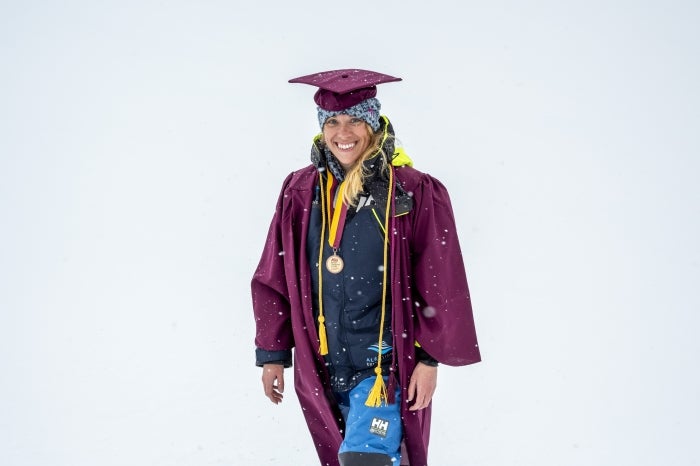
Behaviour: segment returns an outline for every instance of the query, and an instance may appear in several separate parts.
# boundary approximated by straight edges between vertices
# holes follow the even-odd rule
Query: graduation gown
[[[410,376],[416,363],[416,341],[435,359],[446,365],[459,366],[475,363],[481,360],[475,329],[467,280],[449,196],[444,186],[433,177],[407,166],[394,168],[395,180],[413,199],[413,209],[407,214],[392,218],[390,232],[391,312],[393,341],[402,400],[406,400]],[[283,184],[261,258],[251,283],[256,330],[255,346],[268,351],[294,350],[294,379],[296,392],[322,465],[338,466],[337,452],[342,440],[342,417],[329,392],[328,376],[323,357],[319,353],[318,325],[314,317],[311,287],[310,267],[306,250],[308,226],[318,173],[314,165],[289,174]],[[426,466],[432,407],[417,411],[408,411],[409,405],[403,401],[401,410],[404,432],[402,464]]]

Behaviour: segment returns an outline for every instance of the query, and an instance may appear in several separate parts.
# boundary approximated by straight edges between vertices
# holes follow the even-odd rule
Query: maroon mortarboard
[[[376,96],[376,85],[389,82],[401,81],[403,79],[372,71],[359,69],[341,69],[316,73],[291,79],[289,83],[302,83],[312,85],[319,88],[313,97],[316,104],[323,109],[330,111],[340,111],[351,107],[362,101]]]

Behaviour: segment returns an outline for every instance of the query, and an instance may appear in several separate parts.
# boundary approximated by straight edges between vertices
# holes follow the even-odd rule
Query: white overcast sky
[[[283,177],[308,163],[309,145],[317,129],[311,86],[286,84],[289,78],[322,70],[351,67],[367,68],[402,77],[404,81],[381,86],[379,97],[414,165],[442,180],[451,192],[471,288],[484,362],[467,368],[441,367],[435,403],[431,465],[646,466],[700,464],[696,443],[700,425],[698,353],[700,258],[700,65],[700,4],[693,1],[304,1],[28,1],[1,3],[0,9],[0,465],[110,466],[315,465],[315,453],[292,388],[281,406],[272,406],[262,394],[258,369],[253,366],[253,326],[249,286]]]

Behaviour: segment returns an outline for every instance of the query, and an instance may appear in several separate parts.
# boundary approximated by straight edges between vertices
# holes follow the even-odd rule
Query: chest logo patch
[[[374,204],[374,200],[371,194],[368,196],[361,196],[358,200],[356,211],[358,211],[362,208],[366,206],[370,206]]]
[[[382,341],[381,352],[382,356],[392,351],[392,346],[387,343],[384,341]],[[375,343],[367,348],[367,349],[372,351],[378,353],[380,352],[379,345]]]

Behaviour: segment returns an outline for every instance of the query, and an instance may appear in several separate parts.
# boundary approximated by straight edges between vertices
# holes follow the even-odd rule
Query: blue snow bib
[[[345,436],[338,453],[350,452],[371,453],[379,453],[387,455],[392,458],[392,465],[398,466],[400,462],[400,448],[402,437],[402,429],[400,409],[401,404],[400,389],[396,387],[396,400],[394,404],[371,407],[366,406],[365,402],[374,383],[374,377],[364,380],[348,392],[335,393],[337,398],[346,424]],[[389,379],[385,376],[385,382]]]

